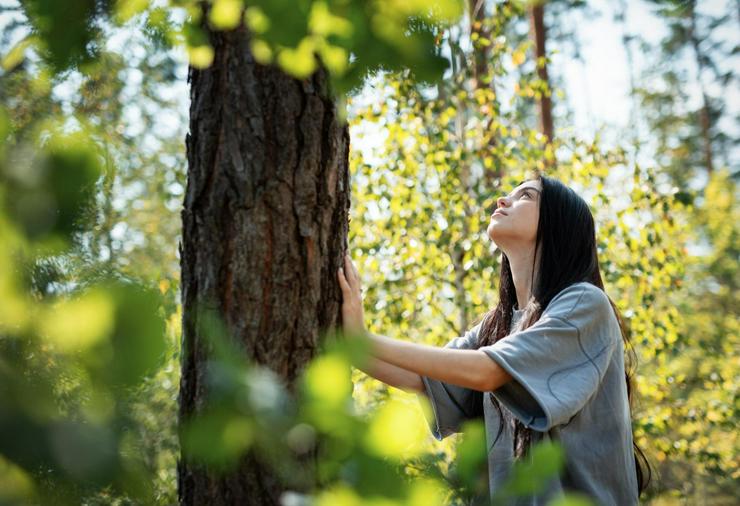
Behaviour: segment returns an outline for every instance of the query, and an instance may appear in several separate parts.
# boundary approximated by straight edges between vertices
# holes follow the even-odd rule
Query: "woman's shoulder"
[[[610,313],[614,314],[608,297],[602,289],[589,282],[584,281],[574,283],[561,290],[558,294],[553,297],[544,312],[548,316],[565,320],[577,326],[583,324],[609,318]]]

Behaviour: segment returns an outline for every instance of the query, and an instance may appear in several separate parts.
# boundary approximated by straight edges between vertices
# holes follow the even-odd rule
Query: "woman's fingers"
[[[352,289],[356,291],[359,285],[359,281],[355,275],[352,265],[351,260],[347,254],[345,260],[344,274],[349,285]]]
[[[348,264],[347,257],[345,256],[343,264],[344,264],[344,267],[339,269],[345,281],[348,286],[351,287],[353,283],[352,280],[352,274]]]
[[[348,281],[349,281],[351,286],[357,285],[357,280],[349,254],[346,254],[344,264],[345,264],[344,271]]]
[[[362,305],[362,297],[360,287],[359,276],[348,254],[344,259],[344,268],[338,268],[337,275],[342,292],[342,324],[345,330],[357,333],[362,333],[364,328]]]
[[[345,277],[344,271],[341,267],[338,271],[338,275],[339,283],[343,293],[348,293],[351,289],[350,285]]]
[[[360,277],[359,272],[354,264],[350,258],[350,265],[354,275],[357,282],[358,288],[360,284]]]
[[[350,258],[349,254],[346,255],[348,266],[348,270],[350,271],[354,287],[355,285],[359,291],[361,284],[361,279],[358,271],[355,265]]]
[[[341,267],[338,271],[338,277],[341,289],[343,293],[345,300],[355,292],[360,290],[356,289],[357,284],[352,281],[352,276],[348,276],[345,272]]]
[[[362,293],[359,273],[348,253],[344,258],[344,269],[340,269],[338,275],[340,278],[340,285],[343,291],[348,289],[350,292],[355,292]]]

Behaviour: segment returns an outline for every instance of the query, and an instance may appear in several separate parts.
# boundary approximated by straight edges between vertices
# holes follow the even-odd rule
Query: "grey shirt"
[[[512,416],[534,431],[533,442],[543,439],[557,440],[563,447],[566,467],[561,476],[550,483],[546,491],[538,495],[520,498],[516,505],[542,505],[568,490],[581,492],[591,497],[597,504],[626,506],[638,504],[637,481],[632,445],[632,431],[625,379],[623,342],[618,322],[605,293],[593,284],[581,281],[564,289],[552,299],[537,322],[525,330],[516,330],[524,310],[515,310],[509,335],[492,345],[479,348],[514,378],[493,392],[505,412],[503,431],[494,443],[501,419],[487,392],[481,397],[480,392],[422,376],[426,395],[432,407],[433,419],[427,420],[433,435],[439,440],[461,430],[461,423],[481,412],[481,401],[488,448],[489,488],[497,491],[506,478],[514,459]],[[444,347],[458,349],[476,349],[480,323],[461,336],[452,340]]]

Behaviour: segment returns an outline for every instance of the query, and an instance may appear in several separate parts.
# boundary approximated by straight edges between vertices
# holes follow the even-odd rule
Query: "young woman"
[[[486,232],[502,253],[498,305],[484,316],[478,324],[442,348],[393,339],[368,333],[364,326],[360,277],[348,255],[338,277],[343,297],[343,325],[346,335],[366,335],[371,341],[371,358],[365,372],[389,385],[426,396],[434,411],[429,427],[438,441],[459,430],[464,420],[484,415],[488,448],[489,488],[492,494],[501,487],[514,460],[526,455],[530,445],[545,438],[558,441],[564,450],[566,466],[561,477],[552,481],[544,493],[519,499],[517,504],[544,504],[566,490],[584,493],[601,505],[633,506],[649,480],[650,470],[646,459],[634,442],[631,424],[631,377],[624,364],[625,345],[629,343],[620,315],[603,288],[597,255],[594,220],[586,202],[571,189],[552,178],[539,174],[517,186],[511,194],[499,198]]]

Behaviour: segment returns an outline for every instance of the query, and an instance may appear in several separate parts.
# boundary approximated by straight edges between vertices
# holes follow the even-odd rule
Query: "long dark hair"
[[[538,270],[533,264],[530,299],[518,309],[524,309],[519,329],[527,328],[536,322],[553,297],[572,284],[579,282],[588,282],[604,290],[598,261],[594,219],[586,202],[573,190],[555,179],[536,172],[534,179],[540,179],[542,186],[540,196],[538,225],[533,262],[538,262]],[[484,315],[479,336],[478,346],[491,345],[509,334],[516,294],[509,260],[503,252],[499,286],[499,301],[496,307]],[[607,296],[619,323],[627,355],[625,374],[629,407],[632,412],[634,386],[632,376],[637,363],[636,355],[630,342],[629,331],[613,301]],[[645,455],[635,442],[633,434],[633,450],[637,472],[638,494],[646,489],[652,474],[651,466]],[[532,441],[532,430],[524,426],[518,419],[514,419],[514,451],[517,458],[525,455]],[[501,423],[499,435],[503,429],[504,417],[499,403],[489,391],[488,396],[499,412]]]

